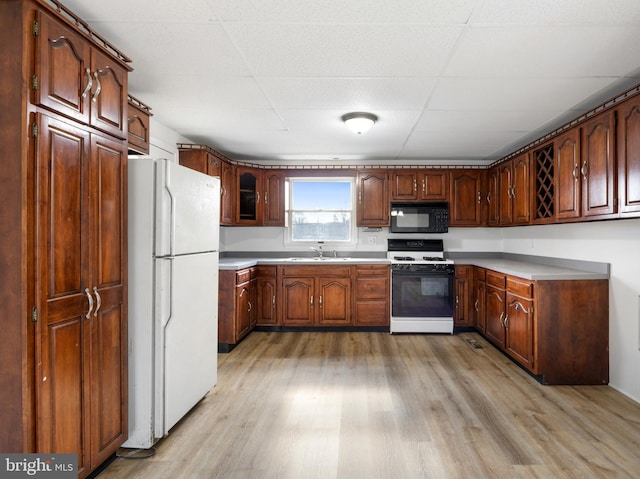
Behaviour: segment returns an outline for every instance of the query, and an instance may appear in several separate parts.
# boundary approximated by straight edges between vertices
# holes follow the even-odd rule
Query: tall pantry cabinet
[[[0,355],[0,451],[9,452],[78,453],[78,477],[85,477],[115,452],[127,436],[127,183],[127,95],[128,59],[55,0],[10,0],[0,2],[0,92],[0,157],[2,161],[0,180],[4,208],[0,209],[0,326],[4,340]]]

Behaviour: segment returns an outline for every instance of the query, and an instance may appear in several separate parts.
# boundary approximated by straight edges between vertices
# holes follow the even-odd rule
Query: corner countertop
[[[470,257],[468,258],[453,259],[456,265],[467,264],[480,267],[530,280],[582,280],[609,279],[608,272],[580,269],[578,263],[575,267],[559,266],[527,261],[501,258],[476,258]]]

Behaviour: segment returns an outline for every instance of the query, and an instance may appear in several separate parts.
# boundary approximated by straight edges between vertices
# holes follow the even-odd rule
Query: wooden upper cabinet
[[[392,171],[391,175],[391,201],[409,201],[418,199],[418,172],[415,170],[409,170],[400,169]]]
[[[513,204],[512,200],[513,196],[513,171],[512,164],[510,161],[502,164],[498,167],[499,175],[499,195],[498,199],[499,223],[501,225],[510,225],[513,221]]]
[[[234,221],[235,193],[235,166],[225,161],[222,161],[220,167],[221,193],[220,225],[232,225]]]
[[[531,197],[530,188],[531,180],[530,158],[527,152],[511,160],[513,165],[513,213],[513,224],[528,224],[531,216]]]
[[[584,123],[581,128],[582,140],[580,174],[581,178],[582,216],[586,217],[616,214],[617,208],[615,202],[617,198],[615,187],[616,182],[615,159],[615,111],[608,111],[598,115]]]
[[[390,173],[391,179],[391,201],[444,201],[448,200],[449,190],[449,176],[447,170],[437,169],[428,169],[424,170],[414,169],[398,169]]]
[[[449,222],[450,226],[478,226],[482,225],[482,210],[481,206],[482,196],[482,172],[479,170],[453,170],[451,173],[450,190],[450,207]]]
[[[193,169],[201,173],[213,176],[220,176],[221,164],[221,160],[210,151],[206,149],[179,149],[179,164],[186,167]]]
[[[261,202],[263,193],[262,174],[262,170],[253,167],[237,166],[235,170],[236,206],[235,224],[257,226],[262,224],[262,220],[263,210]]]
[[[619,211],[622,216],[640,215],[640,94],[628,100],[617,109],[617,154],[618,176]]]
[[[447,201],[449,198],[449,172],[446,170],[438,170],[434,169],[421,171],[418,176],[419,199],[427,201]]]
[[[529,155],[524,153],[511,160],[502,164],[498,168],[499,177],[498,180],[499,186],[498,209],[499,213],[498,218],[500,225],[527,224],[530,218],[530,176]]]
[[[128,148],[138,153],[145,154],[149,154],[150,144],[150,126],[151,108],[130,95],[128,97]]]
[[[380,227],[389,226],[390,222],[390,213],[389,190],[388,172],[379,170],[357,172],[357,190],[358,194],[357,213],[357,226],[367,226]]]
[[[285,222],[285,176],[283,171],[279,170],[263,170],[263,196],[262,200],[263,212],[263,225],[268,226],[284,226]]]
[[[580,194],[580,133],[579,128],[574,128],[557,137],[554,141],[556,159],[555,160],[555,166],[556,216],[558,220],[576,218],[581,215]]]
[[[91,58],[91,70],[93,77],[93,93],[91,97],[91,125],[111,134],[125,138],[128,120],[128,103],[127,86],[128,72],[110,57],[94,48]]]
[[[38,11],[36,23],[36,65],[31,87],[34,93],[34,102],[85,124],[93,126],[120,138],[125,138],[127,129],[128,109],[127,88],[128,68],[96,47],[70,27],[43,11]]]
[[[499,186],[500,184],[499,167],[492,167],[487,174],[487,192],[486,199],[488,211],[487,218],[487,224],[490,226],[497,226],[500,222],[500,190]]]

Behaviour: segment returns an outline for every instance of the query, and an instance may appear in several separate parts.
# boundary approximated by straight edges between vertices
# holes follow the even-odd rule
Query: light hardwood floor
[[[542,386],[475,333],[448,335],[391,335],[387,333],[341,332],[270,333],[254,332],[229,354],[219,355],[219,384],[157,447],[157,453],[149,459],[116,459],[97,479],[161,479],[168,478],[283,479],[544,478],[640,478],[640,406],[608,386],[584,387]],[[483,348],[473,348],[468,339],[476,340]]]

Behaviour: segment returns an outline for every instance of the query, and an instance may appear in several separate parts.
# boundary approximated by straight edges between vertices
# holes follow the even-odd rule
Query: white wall
[[[299,251],[307,249],[285,245],[285,229],[280,227],[221,227],[221,250],[227,252],[262,252]],[[447,234],[426,236],[434,238],[443,238],[446,251],[484,251],[497,252],[502,251],[502,243],[496,229],[482,228],[450,228]],[[326,242],[325,251],[333,250],[354,252],[386,252],[387,246],[386,239],[394,236],[407,238],[413,235],[391,235],[386,227],[379,232],[370,232],[358,227],[358,246],[337,246]],[[414,235],[424,239],[425,235]],[[375,241],[374,245],[369,241]]]
[[[630,219],[584,223],[503,228],[450,228],[449,233],[433,237],[442,237],[447,252],[502,252],[610,263],[611,267],[610,290],[610,385],[640,403],[640,219]],[[302,249],[285,246],[284,228],[264,227],[222,227],[221,232],[221,250],[229,252],[265,252],[294,251]],[[334,248],[339,251],[376,252],[386,251],[386,240],[389,236],[388,229],[384,228],[379,232],[374,233],[358,230],[358,247]],[[369,237],[375,237],[375,245],[369,244]],[[331,251],[334,246],[326,245],[325,250]]]
[[[178,156],[177,143],[191,143],[191,141],[180,135],[175,131],[167,127],[152,117],[150,119],[150,148],[149,157],[157,159],[161,158],[168,159],[174,162],[178,162]]]

